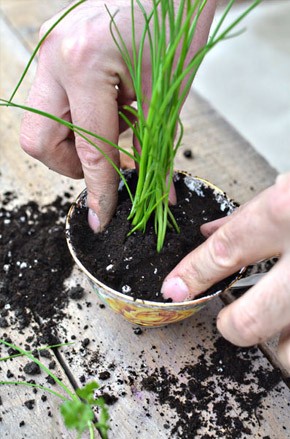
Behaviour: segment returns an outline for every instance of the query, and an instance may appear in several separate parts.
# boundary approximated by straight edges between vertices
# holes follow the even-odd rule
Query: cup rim
[[[93,284],[99,286],[117,298],[123,301],[130,302],[133,304],[141,306],[147,306],[151,308],[177,309],[182,308],[189,308],[207,301],[217,296],[231,288],[231,286],[241,278],[247,267],[242,267],[238,272],[236,277],[225,288],[205,296],[195,298],[182,302],[161,302],[145,300],[132,297],[118,291],[105,284],[95,277],[82,263],[77,256],[71,241],[71,230],[70,221],[74,212],[75,208],[79,205],[86,199],[87,190],[85,187],[76,198],[75,202],[72,203],[66,217],[65,226],[65,234],[68,247],[71,254],[78,267],[85,273]],[[232,202],[232,200],[227,196],[225,192],[209,181],[203,178],[192,176],[187,172],[183,171],[175,171],[178,173],[182,173],[187,176],[202,182],[203,183],[224,196],[226,200]]]

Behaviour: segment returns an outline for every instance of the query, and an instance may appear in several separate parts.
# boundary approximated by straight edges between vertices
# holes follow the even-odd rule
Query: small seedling
[[[0,361],[5,361],[19,355],[23,355],[35,363],[45,372],[63,389],[67,396],[65,396],[51,389],[44,386],[23,381],[0,381],[0,385],[23,385],[40,389],[48,392],[58,397],[63,401],[59,408],[65,424],[68,429],[75,429],[79,439],[87,429],[90,434],[90,439],[95,439],[94,430],[98,429],[103,439],[107,439],[109,427],[108,423],[109,419],[109,414],[103,398],[94,396],[95,391],[99,388],[98,383],[94,381],[87,384],[82,388],[78,389],[74,392],[69,389],[66,385],[30,352],[25,350],[0,338],[0,343],[5,345],[20,353],[19,354],[3,357]],[[100,411],[98,416],[98,420],[95,419],[93,408],[98,407]],[[49,349],[53,347],[49,346],[43,349]],[[64,344],[53,346],[55,348]]]

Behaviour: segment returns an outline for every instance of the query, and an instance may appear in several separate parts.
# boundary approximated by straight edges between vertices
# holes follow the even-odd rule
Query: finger
[[[94,231],[102,230],[107,224],[113,215],[117,201],[117,190],[119,179],[119,175],[109,161],[110,160],[119,168],[119,154],[118,150],[105,141],[99,140],[90,136],[86,136],[97,145],[97,149],[87,141],[78,135],[76,135],[76,148],[83,170],[88,192],[89,222]],[[89,75],[81,81],[79,80],[78,87],[73,88],[69,87],[67,89],[70,102],[72,119],[75,124],[116,144],[118,143],[119,131],[119,122],[117,96],[117,91],[113,83],[111,83],[106,78],[99,80]]]
[[[184,258],[165,279],[161,290],[165,299],[170,298],[174,301],[181,301],[194,297],[207,289],[216,282],[227,277],[244,266],[279,253],[283,245],[283,240],[281,234],[281,224],[269,213],[273,202],[277,195],[274,187],[272,187],[248,204],[235,214],[200,246]]]
[[[218,229],[225,224],[230,221],[231,221],[234,216],[238,214],[241,215],[241,214],[250,202],[246,203],[245,203],[237,208],[236,208],[232,214],[225,217],[220,218],[216,220],[211,221],[204,224],[200,227],[200,230],[204,237],[208,238],[210,236]],[[256,204],[261,196],[261,194],[258,194],[255,198],[255,199]]]
[[[220,218],[216,220],[203,224],[200,228],[200,230],[204,237],[206,237],[206,238],[210,236],[219,228],[226,223],[231,220],[231,216],[225,216],[227,217]]]
[[[290,276],[289,267],[290,257],[283,257],[270,272],[244,295],[220,312],[217,321],[217,326],[222,335],[228,340],[237,345],[242,346],[250,346],[264,341],[275,335],[288,325],[290,321]]]
[[[285,328],[284,328],[281,334],[279,342],[278,351],[278,355],[280,360],[282,364],[289,373],[290,373],[290,324]]]
[[[129,121],[129,125],[120,115],[119,117],[119,132],[120,134],[127,130],[131,124],[133,127],[136,121],[136,117],[131,111],[127,110],[122,107],[119,107],[119,115],[120,111]],[[135,169],[136,165],[136,163],[134,159],[130,156],[123,152],[120,152],[120,165],[121,169]],[[130,148],[130,154],[134,153],[132,148]],[[125,147],[124,149],[129,151],[129,149]],[[129,105],[129,103],[126,104]]]
[[[124,109],[122,105],[120,108],[119,106],[119,112],[120,112],[128,119],[129,123],[129,124],[134,125],[134,124],[136,121],[136,117],[135,115],[131,113],[131,111]],[[127,130],[129,127],[128,122],[124,120],[120,115],[119,117],[119,130],[120,134]],[[130,103],[127,103],[127,105],[130,105],[131,101]]]
[[[173,181],[170,187],[169,196],[168,200],[169,198],[169,204],[171,205],[175,205],[177,202],[177,197],[175,187]]]
[[[83,174],[81,164],[75,149],[74,140],[69,129],[61,124],[50,119],[30,112],[26,112],[23,117],[20,134],[20,143],[23,149],[31,156],[39,160],[51,169],[61,174],[74,178],[82,178]],[[66,94],[64,90],[50,74],[48,70],[40,62],[35,80],[29,95],[27,105],[66,120],[70,120],[69,106]]]
[[[246,207],[250,203],[245,203],[233,212],[232,215],[217,219],[208,223],[203,224],[200,228],[201,233],[207,238],[211,235],[218,229],[232,219],[234,215],[240,214]],[[282,174],[277,176],[276,182],[275,189],[279,198],[277,203],[280,204],[282,208],[283,213],[287,211],[284,208],[288,203],[287,195],[287,192],[289,198],[290,173],[286,174]],[[256,198],[256,202],[262,196],[258,195]]]

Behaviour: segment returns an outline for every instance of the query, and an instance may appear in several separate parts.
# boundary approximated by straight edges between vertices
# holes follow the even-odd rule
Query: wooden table
[[[290,390],[285,381],[281,380],[275,387],[266,385],[279,363],[275,353],[276,340],[255,348],[243,350],[232,348],[230,357],[224,355],[225,345],[215,328],[215,318],[219,310],[230,297],[214,300],[201,312],[181,323],[158,329],[143,329],[139,336],[136,328],[108,309],[100,307],[99,300],[79,271],[75,268],[68,282],[75,284],[79,282],[85,287],[85,297],[78,302],[72,301],[68,304],[63,321],[58,326],[58,335],[63,342],[74,339],[74,344],[52,352],[57,365],[55,371],[71,389],[95,378],[111,364],[115,364],[108,380],[103,382],[104,390],[119,398],[110,408],[111,425],[110,438],[129,439],[167,438],[171,437],[190,438],[228,438],[241,437],[281,439],[290,438]],[[243,203],[275,180],[276,172],[231,126],[218,115],[210,105],[192,92],[182,113],[185,126],[184,144],[176,160],[176,169],[186,169],[196,175],[205,177],[224,189],[230,196]],[[56,0],[0,0],[0,96],[7,98],[14,87],[36,43],[40,24],[63,6],[64,2]],[[51,172],[25,155],[19,147],[18,139],[20,115],[18,111],[1,108],[0,113],[1,120],[0,133],[0,192],[12,191],[17,194],[16,203],[20,204],[33,199],[41,205],[52,202],[58,193],[63,194],[72,181]],[[75,434],[66,430],[58,411],[59,399],[49,394],[46,403],[41,402],[41,393],[33,394],[31,389],[3,385],[0,389],[0,437],[17,439],[26,438],[41,439],[74,438]],[[170,391],[176,397],[176,392],[183,393],[184,413],[178,413],[168,398],[163,401],[156,393],[143,389],[142,380],[156,372],[160,378],[163,370],[177,381]],[[190,388],[190,380],[200,384],[203,393],[192,394],[192,401],[188,416],[195,416],[201,424],[197,432],[172,434],[172,430],[188,409],[184,389]],[[20,332],[12,325],[5,331],[17,345],[23,345],[28,336],[38,331],[39,322],[35,321],[33,325]],[[23,358],[0,363],[0,379],[5,379],[8,370],[18,377]],[[15,101],[24,102],[33,73],[33,66]],[[247,367],[240,379],[226,372],[229,365],[238,372]],[[33,412],[27,409],[23,402],[32,397],[36,399]],[[184,158],[183,151],[190,147],[195,157],[191,161]],[[240,435],[234,434],[230,420],[237,425],[240,418]],[[74,194],[83,188],[83,182],[74,183]],[[217,405],[226,407],[226,413],[217,416]],[[83,338],[89,338],[90,344],[84,349],[82,345]],[[44,378],[42,373],[36,381],[43,384]],[[225,424],[218,416],[225,416],[229,423]],[[1,356],[5,355],[7,349],[1,348]],[[250,395],[252,399],[252,410],[248,404]],[[217,358],[219,366],[215,370],[214,365]],[[99,360],[94,361],[97,352]],[[5,332],[0,327],[0,335]]]

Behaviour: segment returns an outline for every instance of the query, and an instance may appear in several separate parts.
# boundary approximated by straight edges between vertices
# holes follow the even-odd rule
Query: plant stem
[[[162,250],[167,228],[172,226],[178,233],[179,229],[170,209],[169,202],[170,187],[174,171],[174,159],[177,151],[182,142],[183,129],[179,114],[197,72],[205,56],[220,42],[234,36],[231,32],[263,0],[255,0],[229,25],[223,31],[222,28],[235,0],[230,0],[206,44],[202,47],[189,59],[189,55],[201,15],[209,0],[180,0],[178,7],[173,0],[152,0],[152,9],[148,13],[140,0],[131,0],[131,46],[127,47],[113,15],[106,6],[110,19],[110,29],[112,37],[125,63],[132,81],[136,98],[137,108],[124,107],[124,111],[130,111],[137,123],[132,123],[122,111],[119,115],[131,129],[141,148],[141,156],[134,150],[135,155],[108,140],[72,123],[45,112],[12,102],[31,64],[43,42],[53,30],[70,13],[87,0],[80,0],[67,9],[52,25],[38,43],[9,100],[0,100],[0,106],[11,106],[30,111],[64,125],[97,149],[109,162],[123,180],[132,202],[132,208],[128,218],[132,224],[132,231],[139,230],[145,232],[148,221],[153,215],[155,231],[157,238],[157,251]],[[122,152],[138,163],[139,173],[136,191],[133,196],[122,173],[111,159],[91,138],[104,142]],[[151,67],[151,98],[143,95],[143,67],[145,52],[149,47]],[[143,17],[144,24],[139,38],[136,23],[136,7]]]
[[[67,399],[67,397],[62,395],[59,393],[51,389],[41,385],[30,383],[23,381],[0,381],[0,385],[20,385],[30,387],[37,388],[41,390],[46,391],[58,397],[64,401],[68,400]]]
[[[28,352],[17,346],[11,343],[9,343],[2,339],[0,339],[0,343],[1,343],[13,349],[18,351],[23,355],[24,355],[35,363],[45,372],[54,379],[57,384],[63,389],[70,398],[74,399],[78,399],[78,398],[68,387],[64,385],[60,379],[51,372],[49,368],[48,368],[29,352]]]

